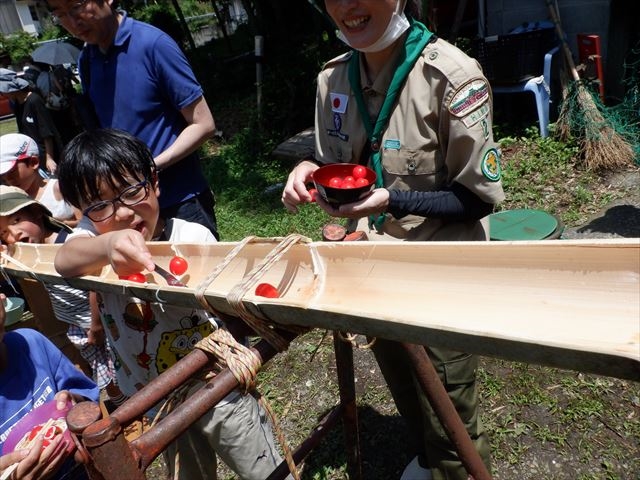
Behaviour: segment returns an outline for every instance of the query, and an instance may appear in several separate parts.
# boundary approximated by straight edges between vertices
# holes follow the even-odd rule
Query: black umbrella
[[[33,61],[52,65],[67,64],[76,64],[80,51],[78,48],[71,44],[63,41],[51,41],[41,45],[35,49],[31,55]]]

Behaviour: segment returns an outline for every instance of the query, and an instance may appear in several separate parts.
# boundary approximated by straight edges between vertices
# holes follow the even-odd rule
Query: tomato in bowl
[[[355,202],[368,195],[375,186],[376,176],[375,171],[367,167],[346,163],[336,163],[322,166],[313,173],[312,178],[318,192],[324,200],[334,207],[341,205]]]

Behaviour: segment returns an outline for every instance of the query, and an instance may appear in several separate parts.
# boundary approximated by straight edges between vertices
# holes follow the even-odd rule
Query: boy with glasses
[[[78,276],[94,273],[109,264],[118,275],[130,275],[155,268],[145,243],[150,240],[162,240],[174,242],[204,243],[216,242],[215,237],[202,225],[178,219],[165,219],[159,216],[159,186],[151,152],[141,141],[122,131],[104,129],[78,135],[66,147],[59,168],[61,189],[64,199],[81,210],[92,222],[94,231],[74,232],[56,255],[55,268],[64,277]],[[117,380],[124,394],[130,396],[191,351],[192,345],[218,327],[217,321],[203,310],[144,301],[118,293],[101,292],[99,301],[102,321],[109,341],[118,359]],[[233,391],[194,424],[167,449],[165,456],[172,477],[184,480],[216,479],[216,453],[243,479],[262,480],[282,461],[274,446],[270,425],[254,397]],[[159,355],[163,336],[179,329],[191,337],[186,346],[173,357]],[[174,461],[179,452],[180,466],[177,470]]]

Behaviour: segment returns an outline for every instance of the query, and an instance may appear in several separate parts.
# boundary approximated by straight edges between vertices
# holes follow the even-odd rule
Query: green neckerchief
[[[383,187],[383,182],[380,141],[387,126],[391,112],[396,103],[397,97],[404,84],[409,73],[433,34],[420,22],[410,19],[411,26],[406,37],[402,51],[399,58],[399,64],[394,73],[383,104],[374,125],[365,104],[360,79],[360,52],[354,51],[351,57],[349,65],[349,79],[351,88],[354,93],[359,112],[365,128],[370,146],[370,161],[377,175],[376,188]],[[374,225],[379,228],[384,222],[385,216],[381,214],[376,218],[373,214],[369,218],[370,227]]]

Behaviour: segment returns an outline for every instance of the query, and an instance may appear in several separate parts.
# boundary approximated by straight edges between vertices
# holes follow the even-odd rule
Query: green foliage
[[[270,155],[275,146],[273,132],[262,132],[255,126],[246,128],[237,134],[229,144],[221,146],[204,164],[205,173],[217,196],[216,214],[222,238],[227,241],[238,240],[251,235],[266,237],[286,236],[291,233],[300,233],[317,240],[320,238],[322,226],[332,220],[324,212],[313,204],[301,206],[299,215],[288,215],[281,202],[281,193],[291,166],[278,161]]]
[[[28,60],[35,46],[37,39],[32,35],[22,30],[10,35],[6,35],[0,34],[0,50],[8,53],[12,64],[17,65],[23,63]]]
[[[506,199],[499,209],[535,208],[559,215],[565,224],[572,223],[583,216],[587,207],[595,205],[599,207],[610,198],[606,196],[595,197],[590,187],[595,180],[594,175],[588,171],[580,170],[575,161],[578,150],[576,145],[556,140],[552,137],[543,138],[538,135],[535,127],[530,127],[524,137],[505,137],[500,139],[500,146],[502,151],[503,183]]]
[[[185,34],[173,9],[169,4],[163,3],[156,3],[145,5],[138,9],[134,9],[131,13],[132,17],[155,26],[162,30],[174,39],[178,45],[183,45],[185,38]]]
[[[64,39],[69,37],[69,34],[62,26],[54,24],[50,17],[41,20],[41,32],[39,36],[39,40],[41,41],[57,39]],[[83,45],[79,45],[80,48]]]

